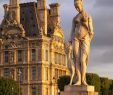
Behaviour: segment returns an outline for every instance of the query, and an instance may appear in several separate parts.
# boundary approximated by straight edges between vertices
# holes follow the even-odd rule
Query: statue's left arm
[[[71,42],[72,44],[73,37],[75,30],[76,25],[75,24],[75,18],[74,16],[72,23],[72,30],[71,30],[69,42]]]
[[[90,39],[91,41],[94,35],[93,28],[93,26],[92,17],[90,16],[88,20],[89,32]]]

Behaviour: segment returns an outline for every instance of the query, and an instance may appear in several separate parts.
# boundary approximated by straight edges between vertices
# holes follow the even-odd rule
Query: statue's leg
[[[81,49],[81,70],[82,74],[81,72],[82,83],[83,85],[87,85],[86,79],[86,75],[87,65],[89,53],[90,45],[90,43],[87,36],[87,40],[86,38],[83,42],[82,40]]]
[[[79,61],[79,40],[77,39],[75,39],[72,44],[73,44],[73,55],[75,67],[77,77],[77,81],[76,81],[75,85],[81,85],[81,73]]]
[[[71,63],[72,73],[70,83],[71,86],[73,81],[73,80],[75,73],[75,68],[73,64],[74,63]]]
[[[82,74],[81,72],[82,83],[83,85],[87,85],[86,78],[86,70],[87,66],[86,61],[87,55],[84,53],[82,53],[81,56],[81,70]]]
[[[68,65],[71,75],[71,77],[69,85],[72,85],[73,80],[75,73],[74,69],[76,68],[73,66],[73,62],[72,58],[70,54],[70,51],[68,54],[68,58],[67,56],[68,60],[69,65]]]

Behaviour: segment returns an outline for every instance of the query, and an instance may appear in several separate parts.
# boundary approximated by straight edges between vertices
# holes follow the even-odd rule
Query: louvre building
[[[23,95],[57,95],[58,91],[57,82],[57,78],[58,80],[59,76],[68,74],[66,55],[65,50],[64,33],[62,28],[60,24],[60,11],[59,13],[60,6],[58,3],[54,3],[49,5],[51,7],[47,8],[46,1],[47,0],[37,0],[37,2],[32,2],[24,3],[20,4],[20,0],[9,0],[9,4],[5,4],[3,5],[4,9],[4,17],[0,25],[0,76],[3,77],[10,77],[17,81],[21,87]]]

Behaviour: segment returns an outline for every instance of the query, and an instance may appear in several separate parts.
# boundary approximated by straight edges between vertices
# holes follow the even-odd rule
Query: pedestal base
[[[97,94],[99,93],[94,91],[94,86],[81,86],[71,85],[73,86],[68,85],[70,86],[65,86],[64,91],[65,92],[61,92],[60,95],[99,95]]]

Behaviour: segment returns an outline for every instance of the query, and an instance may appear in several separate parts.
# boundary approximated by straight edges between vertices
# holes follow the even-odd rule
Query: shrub
[[[109,95],[113,95],[113,79],[112,81],[109,88]]]
[[[110,85],[109,80],[110,79],[102,77],[100,78],[101,82],[101,91],[100,89],[101,95],[109,95],[109,89]]]
[[[64,91],[64,87],[69,84],[70,80],[70,76],[65,75],[65,76],[58,77],[60,78],[57,80],[59,90],[62,91]]]
[[[87,73],[86,75],[86,79],[89,86],[90,85],[95,86],[95,91],[99,93],[99,95],[113,95],[113,80],[109,80],[108,78],[102,78],[101,76],[101,78],[96,74],[91,73]],[[70,76],[65,75],[65,76],[58,77],[60,78],[57,80],[59,90],[62,91],[64,91],[64,87],[69,84],[70,80]]]
[[[19,91],[18,88],[19,90],[18,85],[14,80],[6,78],[0,78],[0,95],[18,95],[19,92],[17,91]]]
[[[97,74],[87,73],[86,77],[88,85],[92,85],[95,86],[95,90],[96,92],[100,92],[100,79],[98,75]]]

